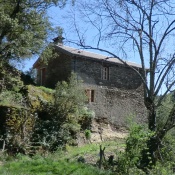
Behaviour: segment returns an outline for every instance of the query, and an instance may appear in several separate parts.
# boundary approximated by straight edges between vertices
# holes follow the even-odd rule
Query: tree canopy
[[[7,61],[13,59],[18,60],[22,58],[30,57],[34,54],[38,53],[42,50],[45,43],[48,37],[49,32],[53,32],[53,28],[52,28],[47,15],[46,10],[50,7],[54,5],[64,6],[66,2],[65,0],[9,0],[3,1],[5,0],[0,0],[0,60]]]

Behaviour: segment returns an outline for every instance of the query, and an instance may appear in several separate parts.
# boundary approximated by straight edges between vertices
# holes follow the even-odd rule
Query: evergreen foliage
[[[64,6],[66,1],[64,0],[22,0],[24,1],[18,0],[5,0],[7,1],[0,0],[0,24],[1,22],[0,29],[0,61],[18,60],[18,61],[22,58],[30,57],[34,54],[40,53],[40,52],[44,47],[48,37],[48,34],[51,33],[53,34],[54,30],[51,26],[51,24],[48,19],[46,9],[54,5]]]
[[[162,175],[173,174],[174,164],[175,159],[174,161],[175,150],[174,148],[175,140],[173,136],[173,133],[168,133],[164,139],[163,139],[158,151],[154,153],[156,158],[160,159],[159,160],[153,167],[151,164],[152,163],[150,160],[150,164],[151,168],[140,169],[140,164],[142,164],[142,160],[143,150],[148,157],[151,161],[151,156],[147,147],[148,141],[155,133],[148,129],[146,126],[137,124],[137,123],[132,122],[130,127],[130,131],[128,136],[126,140],[126,147],[124,152],[119,152],[117,153],[118,157],[117,166],[116,165],[116,170],[118,174],[123,174],[128,175],[132,174],[137,175],[151,174],[160,174]]]

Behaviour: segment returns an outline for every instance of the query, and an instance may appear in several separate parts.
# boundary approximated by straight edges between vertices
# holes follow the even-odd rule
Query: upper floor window
[[[109,67],[105,66],[103,66],[102,69],[102,79],[105,80],[109,80]]]

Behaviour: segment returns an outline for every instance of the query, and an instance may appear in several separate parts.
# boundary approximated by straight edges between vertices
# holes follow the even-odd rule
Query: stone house
[[[50,60],[47,66],[41,62],[40,58],[35,62],[33,66],[37,71],[37,84],[53,88],[58,81],[66,80],[71,76],[71,72],[75,72],[78,80],[83,80],[83,86],[85,90],[88,97],[88,102],[87,106],[95,112],[96,120],[105,122],[109,122],[113,124],[118,127],[125,126],[126,122],[126,118],[131,115],[134,115],[137,121],[141,122],[144,121],[145,107],[144,109],[142,86],[142,82],[140,78],[136,72],[131,68],[127,66],[120,61],[116,58],[110,58],[106,56],[74,48],[69,47],[62,44],[55,45],[55,50],[59,55],[55,58]],[[140,65],[130,62],[126,62],[131,66],[141,72],[142,70]]]

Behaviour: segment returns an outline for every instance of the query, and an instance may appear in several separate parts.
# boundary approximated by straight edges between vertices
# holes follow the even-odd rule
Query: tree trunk
[[[146,172],[146,169],[149,168],[149,169],[152,168],[153,165],[155,165],[160,156],[159,149],[161,145],[163,139],[167,132],[174,127],[175,127],[174,123],[175,121],[175,104],[173,107],[163,127],[158,130],[157,131],[156,124],[156,112],[154,103],[150,100],[149,99],[145,104],[148,110],[148,126],[151,131],[155,132],[155,133],[147,142],[147,148],[142,150],[142,156],[140,161],[138,167],[142,169]],[[149,103],[147,102],[149,101]]]
[[[154,164],[155,166],[156,160],[156,154],[160,144],[161,143],[156,133],[147,141],[147,148],[143,149],[142,153],[142,157],[139,163],[139,165],[138,167],[144,170],[146,170],[146,168],[151,168]],[[154,102],[150,99],[147,98],[145,103],[146,107],[148,110],[148,127],[151,131],[156,132],[156,112]]]
[[[161,142],[159,140],[156,136],[152,136],[147,142],[147,148],[143,149],[142,154],[142,156],[138,166],[141,169],[146,170],[146,168],[147,168],[151,169],[153,165],[154,166],[155,165],[158,157],[157,158],[157,153]]]

